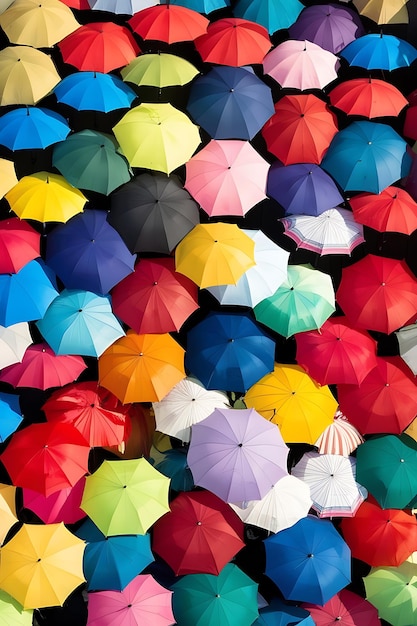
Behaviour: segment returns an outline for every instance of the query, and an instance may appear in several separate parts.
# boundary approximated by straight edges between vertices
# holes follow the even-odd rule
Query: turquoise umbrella
[[[236,17],[244,18],[257,23],[267,28],[270,35],[282,29],[287,29],[296,21],[304,6],[299,0],[238,0],[235,5],[233,11]]]

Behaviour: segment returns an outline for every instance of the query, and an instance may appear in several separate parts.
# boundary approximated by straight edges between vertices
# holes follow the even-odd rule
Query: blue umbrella
[[[188,333],[185,366],[194,376],[198,378],[207,389],[213,389],[229,391],[244,392],[274,368],[274,361],[275,343],[252,319],[248,314],[227,312],[221,313],[211,312]]]
[[[393,35],[386,34],[382,33],[372,33],[361,36],[350,43],[339,53],[351,66],[358,66],[367,69],[393,70],[402,67],[407,67],[417,59],[417,49],[406,41]]]
[[[187,109],[192,118],[214,139],[235,139],[250,140],[257,134],[265,123],[274,113],[274,107],[271,90],[264,82],[257,77],[251,68],[239,67],[220,66],[214,67],[206,74],[196,79],[191,86]]]
[[[0,144],[12,150],[37,149],[43,149],[53,144],[64,140],[70,132],[70,128],[65,118],[54,111],[39,107],[25,107],[11,110],[0,117]]]
[[[7,437],[9,437],[18,427],[23,420],[20,408],[19,396],[12,394],[0,392],[0,442],[3,443]]]
[[[260,609],[259,614],[259,618],[255,621],[253,626],[315,626],[315,623],[307,610],[284,602],[278,598],[274,598],[269,605]]]
[[[91,292],[82,290],[64,290],[51,303],[42,319],[36,323],[44,338],[56,354],[71,354],[98,357],[115,341],[125,334],[118,320],[113,313],[109,296],[101,296]]]
[[[119,78],[113,75],[98,72],[86,71],[81,71],[70,75],[61,80],[55,88],[54,93],[58,101],[80,111],[85,110],[102,112],[106,113],[118,109],[129,108],[133,101],[137,96],[135,92]]]
[[[237,0],[233,10],[236,17],[244,18],[262,25],[268,30],[270,35],[282,29],[288,29],[296,20],[305,6],[298,0]]]
[[[349,548],[334,526],[332,522],[308,515],[292,526],[273,535],[264,540],[266,555],[266,566],[265,573],[280,589],[285,599],[324,605],[334,595],[351,582],[351,556]]]
[[[194,480],[190,469],[188,466],[187,456],[188,448],[184,447],[178,448],[169,449],[163,453],[163,457],[155,463],[155,468],[167,477],[171,479],[170,487],[176,491],[191,491],[194,487]]]
[[[52,270],[46,266],[42,259],[37,259],[28,263],[18,272],[14,274],[0,274],[0,324],[5,327],[16,323],[33,321],[42,318],[51,302],[58,296],[56,278]]]
[[[384,189],[408,174],[411,167],[412,158],[406,151],[408,143],[389,125],[367,121],[356,121],[337,133],[334,137],[324,158],[321,165],[336,181],[345,191],[365,191],[373,193],[379,193]]]
[[[107,590],[122,591],[130,581],[144,570],[154,559],[150,546],[150,535],[124,535],[107,537],[101,533],[91,520],[87,519],[74,534],[87,542],[83,558],[83,568],[88,590]]]
[[[208,14],[216,10],[228,7],[230,6],[230,0],[170,0],[170,4],[182,6],[203,14]]]
[[[136,255],[131,254],[119,234],[106,220],[106,212],[97,210],[89,210],[74,217],[66,223],[55,228],[47,237],[46,262],[56,273],[61,279],[67,289],[81,289],[103,295],[107,294],[116,284],[133,271]]]

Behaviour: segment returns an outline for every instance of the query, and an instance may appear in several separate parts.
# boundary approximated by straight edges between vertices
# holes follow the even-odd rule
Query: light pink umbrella
[[[171,591],[163,587],[150,575],[138,575],[121,591],[101,591],[88,594],[88,617],[87,626],[170,626],[176,623],[172,610]]]
[[[33,512],[46,524],[58,523],[73,524],[87,516],[80,508],[81,501],[85,484],[85,475],[72,487],[64,488],[47,496],[41,493],[25,488],[23,490],[23,506]]]
[[[337,454],[345,456],[349,456],[364,440],[362,436],[353,424],[351,424],[340,410],[336,410],[333,423],[326,428],[314,444],[317,447],[320,454]]]
[[[252,146],[248,141],[238,140],[217,140],[213,139],[186,163],[186,180],[184,185],[187,190],[209,216],[237,215],[244,216],[246,212],[259,202],[266,198],[266,188],[269,165]]]
[[[322,89],[337,78],[337,72],[340,64],[337,56],[314,43],[307,41],[285,40],[265,56],[263,63],[264,72],[269,75],[283,87],[288,88],[295,88],[300,90],[315,89]]]

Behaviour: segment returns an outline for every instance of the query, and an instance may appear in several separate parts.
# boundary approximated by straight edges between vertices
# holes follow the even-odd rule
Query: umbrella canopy
[[[232,139],[251,140],[259,131],[274,112],[274,108],[271,90],[263,81],[258,78],[252,70],[246,67],[238,67],[220,66],[211,68],[206,74],[198,77],[191,86],[187,109],[193,120],[198,124],[214,139]]]
[[[14,432],[22,422],[22,415],[20,407],[19,397],[16,395],[0,392],[0,413],[1,417],[0,424],[0,441],[3,442]]]
[[[104,461],[96,471],[87,477],[81,507],[105,536],[136,534],[144,535],[153,523],[169,510],[168,497],[169,479],[159,472],[144,458],[130,460]]]
[[[406,624],[413,623],[416,618],[416,610],[417,592],[416,581],[412,577],[408,568],[404,568],[404,564],[398,567],[374,567],[363,579],[367,599],[376,609],[381,618],[395,623],[399,626],[406,626]]]
[[[275,482],[287,474],[286,464],[288,449],[283,440],[277,427],[265,420],[253,409],[215,409],[209,417],[193,426],[188,456],[188,463],[193,475],[195,484],[211,491],[226,502],[245,502],[251,500],[258,500],[264,496]]]
[[[169,449],[160,454],[155,462],[155,468],[166,476],[171,479],[170,486],[171,490],[179,492],[183,492],[192,491],[194,488],[194,483],[192,475],[187,462],[187,448],[172,448],[174,449]]]
[[[184,364],[184,350],[169,333],[155,334],[138,334],[130,329],[125,336],[117,340],[99,357],[98,368],[98,374],[99,384],[113,393],[122,403],[135,402],[150,402],[159,401],[181,380],[185,377]]]
[[[370,70],[375,69],[391,71],[401,67],[407,67],[417,59],[417,49],[406,41],[393,35],[382,33],[369,33],[361,36],[349,44],[340,52],[340,56],[344,58],[351,66],[355,66]]]
[[[136,97],[136,93],[119,78],[111,74],[107,74],[94,71],[80,71],[67,76],[55,87],[54,91],[57,101],[65,104],[79,111],[88,110],[103,112],[107,112],[119,109],[129,108],[133,101]]]
[[[406,190],[393,186],[389,186],[378,194],[364,193],[356,195],[349,200],[355,221],[380,232],[398,232],[410,235],[417,227],[417,203]]]
[[[207,15],[212,12],[218,9],[223,8],[230,6],[229,0],[175,0],[172,4],[179,5],[196,11]]]
[[[124,15],[131,15],[149,6],[152,6],[156,3],[152,0],[89,0],[88,5],[92,10],[105,11],[112,13]]]
[[[255,626],[287,626],[291,625],[304,626],[313,626],[314,624],[311,617],[308,612],[304,609],[285,602],[277,598],[273,598],[269,605],[260,607],[259,617],[254,623]]]
[[[128,22],[134,32],[140,36],[143,40],[151,40],[162,41],[170,44],[181,42],[192,41],[206,32],[209,22],[207,18],[192,9],[186,7],[167,4],[145,8],[134,15]]]
[[[364,440],[362,436],[359,432],[347,419],[339,409],[335,414],[333,422],[322,433],[314,444],[318,449],[319,453],[324,454],[340,454],[344,456],[349,456]]]
[[[386,2],[383,0],[354,0],[353,4],[358,10],[359,14],[369,18],[378,24],[399,23],[408,23],[408,13],[406,8],[407,0],[391,0],[390,2]]]
[[[3,197],[7,191],[8,191],[17,184],[18,180],[16,176],[15,166],[13,162],[7,159],[0,158],[0,172],[1,176],[0,189],[0,196]],[[6,222],[6,219],[1,221]]]
[[[72,486],[63,488],[45,497],[42,493],[25,488],[22,490],[23,500],[23,507],[32,511],[46,524],[60,523],[71,524],[78,522],[85,517],[85,514],[80,508],[81,499],[85,484],[85,477],[83,476]]]
[[[22,605],[15,600],[8,594],[3,591],[0,591],[0,611],[1,619],[5,621],[5,624],[9,623],[18,626],[32,626],[33,620],[33,609],[23,609]]]
[[[210,312],[206,317],[189,331],[187,337],[187,349],[185,359],[186,368],[203,383],[207,389],[217,389],[232,391],[244,392],[267,373],[272,371],[274,367],[275,342],[256,324],[248,314],[227,312],[222,313]]]
[[[329,92],[329,98],[332,105],[341,110],[348,115],[362,116],[370,119],[388,116],[397,116],[408,103],[408,101],[396,87],[387,81],[368,77],[370,78],[360,78],[347,80],[340,83]]]
[[[21,322],[19,323],[10,325],[6,327],[0,325],[0,352],[1,356],[0,361],[0,369],[2,369],[17,362],[21,362],[26,351],[32,342],[32,338],[30,332],[28,322]]]
[[[267,538],[264,542],[266,553],[266,575],[273,580],[283,594],[285,599],[323,604],[350,582],[351,574],[350,549],[331,522],[308,515],[291,527]]]
[[[12,217],[0,221],[0,273],[15,273],[22,269],[26,264],[40,256],[40,234],[26,222],[18,219],[17,217]]]
[[[186,114],[174,107],[169,103],[143,103],[129,110],[114,127],[113,131],[123,151],[131,166],[145,168],[164,172],[169,175],[172,171],[185,163],[191,157],[198,147],[201,141],[198,127],[189,118]]]
[[[297,365],[290,365],[276,364],[272,373],[265,376],[248,390],[244,398],[246,405],[254,408],[267,420],[278,425],[284,440],[292,443],[301,442],[313,444],[326,427],[331,424],[338,404],[327,386],[321,386],[308,375],[304,369]]]
[[[121,75],[124,81],[130,83],[140,86],[151,86],[161,88],[177,85],[183,86],[192,81],[199,73],[196,67],[187,60],[180,56],[164,52],[148,53],[140,55],[121,70]]]
[[[1,513],[0,534],[0,540],[2,545],[11,527],[18,521],[16,514],[16,487],[14,486],[4,484],[0,484],[0,509]],[[1,600],[5,599],[0,596]]]
[[[304,7],[298,0],[292,0],[289,2],[266,0],[238,0],[233,9],[234,15],[243,18],[251,20],[267,28],[268,32],[272,34],[279,30],[288,28],[292,24],[293,24]]]
[[[220,575],[204,574],[196,574],[184,576],[171,587],[174,593],[173,598],[173,607],[175,619],[184,626],[209,626],[214,622],[218,622],[225,626],[231,626],[235,624],[242,626],[249,626],[258,617],[257,598],[258,585],[235,565],[230,563],[221,570]]]
[[[303,602],[302,607],[306,609],[310,614],[316,626],[327,626],[333,622],[337,622],[341,626],[380,626],[381,622],[378,616],[378,611],[374,605],[357,594],[347,589],[342,589],[327,602],[322,606]]]
[[[64,117],[54,111],[41,107],[23,107],[10,110],[0,117],[0,144],[13,151],[20,150],[43,149],[65,139],[69,133],[70,129],[68,124]]]
[[[204,573],[218,575],[225,565],[244,547],[243,536],[243,524],[230,506],[208,491],[181,493],[170,503],[170,512],[161,517],[153,526],[153,537],[152,548],[160,557],[166,561],[177,576],[191,574]]]
[[[399,354],[403,360],[415,375],[417,375],[416,353],[417,343],[417,324],[412,324],[402,327],[395,333],[399,347]]]

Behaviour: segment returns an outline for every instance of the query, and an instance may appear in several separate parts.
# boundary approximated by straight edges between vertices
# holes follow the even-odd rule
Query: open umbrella
[[[403,327],[395,332],[399,347],[399,353],[401,357],[413,373],[415,375],[417,375],[416,355],[417,341],[417,324],[411,324]]]
[[[0,172],[1,176],[0,189],[0,196],[2,197],[13,187],[17,184],[18,180],[16,174],[14,162],[7,159],[0,158]],[[7,222],[7,220],[2,220],[2,222]]]
[[[167,3],[169,4],[158,5],[142,9],[135,14],[128,22],[133,31],[139,35],[143,40],[151,40],[162,41],[170,44],[181,42],[192,41],[206,32],[209,22],[207,18],[192,9]]]
[[[408,103],[406,99],[396,87],[387,81],[370,77],[368,78],[359,78],[347,80],[340,83],[329,92],[330,103],[335,107],[343,111],[348,115],[354,115],[366,117],[370,119],[388,116],[397,116]]]
[[[391,71],[401,67],[407,67],[417,59],[417,49],[405,40],[391,34],[381,33],[368,33],[356,39],[349,44],[340,52],[340,56],[347,60],[350,66],[355,66],[370,70],[375,69]]]
[[[408,23],[408,13],[406,8],[407,0],[391,0],[391,2],[387,2],[383,0],[354,0],[353,4],[360,14],[372,20],[378,24],[401,23]]]
[[[0,484],[0,509],[1,513],[0,518],[0,540],[2,545],[8,533],[11,528],[18,520],[16,513],[16,487],[11,485]]]
[[[33,622],[33,609],[23,609],[22,605],[9,595],[3,591],[0,591],[0,613],[1,619],[5,621],[5,624],[9,623],[15,626],[32,626]]]
[[[192,491],[194,488],[194,483],[191,471],[188,466],[187,457],[187,450],[185,447],[169,449],[158,455],[156,459],[152,457],[155,462],[155,468],[166,476],[171,479],[170,486],[171,490],[179,492],[183,492]]]
[[[229,0],[174,0],[171,4],[179,5],[196,11],[207,15],[218,9],[223,8],[230,6]]]
[[[14,433],[21,423],[23,418],[20,408],[19,396],[12,394],[0,392],[0,441],[3,442],[13,433]]]
[[[348,457],[364,440],[362,436],[359,432],[347,419],[339,409],[335,414],[333,422],[325,429],[314,444],[318,449],[321,454],[340,454]]]
[[[85,476],[83,476],[72,486],[63,488],[47,496],[27,488],[22,489],[23,501],[23,507],[33,512],[46,524],[56,523],[73,524],[83,519],[86,515],[80,508],[81,499],[85,484]]]
[[[414,622],[416,618],[416,612],[417,590],[416,581],[408,568],[404,568],[405,563],[397,567],[374,567],[363,579],[367,599],[376,609],[381,618],[399,626],[405,626]]]
[[[55,87],[54,92],[58,102],[61,102],[79,111],[85,110],[107,112],[119,109],[129,108],[136,97],[136,93],[119,78],[113,75],[94,71],[80,71],[69,75],[62,79],[59,84]]]
[[[19,323],[6,326],[0,326],[0,352],[1,356],[0,361],[0,370],[7,366],[19,362],[21,362],[26,351],[32,342],[32,338],[30,332],[28,322],[19,322]]]
[[[15,273],[22,269],[26,264],[40,256],[40,234],[28,223],[15,217],[0,220],[0,273]]]
[[[282,29],[286,29],[293,24],[304,7],[298,0],[292,0],[289,2],[270,0],[238,0],[233,9],[234,15],[253,21],[267,28],[268,32],[272,34]]]
[[[89,0],[89,6],[92,10],[101,11],[124,15],[131,15],[149,6],[153,6],[154,4],[159,2],[152,0]]]
[[[398,232],[410,235],[417,227],[417,203],[406,190],[393,186],[389,186],[378,194],[364,193],[358,194],[351,198],[349,202],[352,209],[354,218],[357,222],[380,232]]]
[[[151,86],[161,88],[177,85],[183,86],[192,81],[199,73],[196,67],[186,59],[180,56],[164,52],[142,54],[133,60],[121,70],[121,75],[124,81],[130,83],[140,86]]]
[[[348,589],[342,589],[323,605],[304,603],[302,605],[310,614],[316,626],[327,626],[335,621],[341,626],[380,626],[381,623],[378,615],[378,611],[374,605],[357,594]]]
[[[313,626],[314,622],[308,612],[304,609],[285,602],[275,597],[268,605],[260,607],[259,618],[254,622],[254,626],[287,626],[291,625],[296,626]]]
[[[63,116],[52,110],[41,107],[32,107],[21,107],[10,110],[0,117],[0,144],[13,151],[20,150],[43,149],[65,139],[70,131],[69,125]]]

